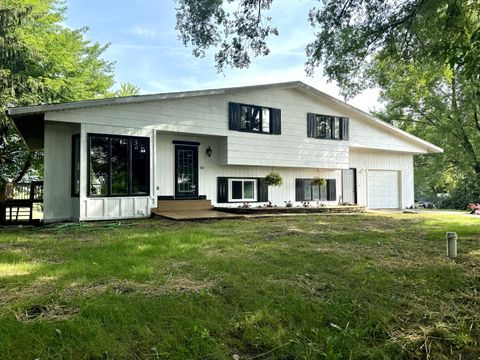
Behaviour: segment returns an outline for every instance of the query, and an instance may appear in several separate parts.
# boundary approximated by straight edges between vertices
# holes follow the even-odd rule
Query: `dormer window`
[[[320,139],[348,140],[349,132],[349,118],[343,117],[339,117],[328,115],[322,115],[309,113],[307,116],[307,133],[308,137]]]
[[[278,135],[281,134],[281,110],[272,108],[255,105],[251,105],[235,103],[229,103],[229,130],[241,131],[268,134],[274,134]]]

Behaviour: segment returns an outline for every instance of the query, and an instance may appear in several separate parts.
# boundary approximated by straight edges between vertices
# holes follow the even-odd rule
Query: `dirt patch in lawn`
[[[147,282],[143,283],[130,280],[112,279],[104,282],[87,284],[85,285],[73,284],[64,291],[67,296],[84,296],[88,297],[97,296],[101,294],[110,293],[125,295],[134,295],[136,294],[150,296],[156,296],[174,294],[197,293],[201,291],[210,289],[216,286],[216,282],[209,280],[196,280],[184,277],[169,277],[164,283],[154,282]]]
[[[58,321],[62,321],[70,318],[74,316],[79,312],[79,308],[74,306],[61,305],[53,302],[47,305],[37,304],[31,305],[24,309],[20,311],[15,311],[15,316],[18,321],[25,322],[32,322],[38,320]]]

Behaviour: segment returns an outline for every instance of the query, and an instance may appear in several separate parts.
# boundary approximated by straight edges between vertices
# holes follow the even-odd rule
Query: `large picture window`
[[[88,157],[89,173],[88,182],[89,196],[116,196],[149,195],[149,138],[119,136],[90,134],[88,138]]]
[[[257,184],[257,179],[229,179],[229,189],[228,193],[230,194],[229,199],[230,202],[237,202],[246,201],[244,202],[253,201],[257,201],[257,190],[256,192]]]
[[[308,137],[323,139],[348,140],[349,132],[349,119],[344,117],[338,117],[327,115],[321,115],[309,113],[307,116],[307,131]]]

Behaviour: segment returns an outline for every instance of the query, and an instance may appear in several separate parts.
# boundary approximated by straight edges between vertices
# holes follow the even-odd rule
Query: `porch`
[[[152,216],[166,218],[172,220],[200,220],[241,218],[241,215],[227,213],[215,210],[210,200],[159,200],[157,207],[158,208],[152,209]]]

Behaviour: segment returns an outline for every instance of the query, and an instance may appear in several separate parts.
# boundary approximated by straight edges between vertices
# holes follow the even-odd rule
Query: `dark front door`
[[[342,186],[343,200],[341,201],[353,204],[357,204],[356,185],[356,169],[349,169],[347,170],[342,170]]]
[[[198,146],[175,145],[175,198],[180,199],[191,199],[198,198]]]

